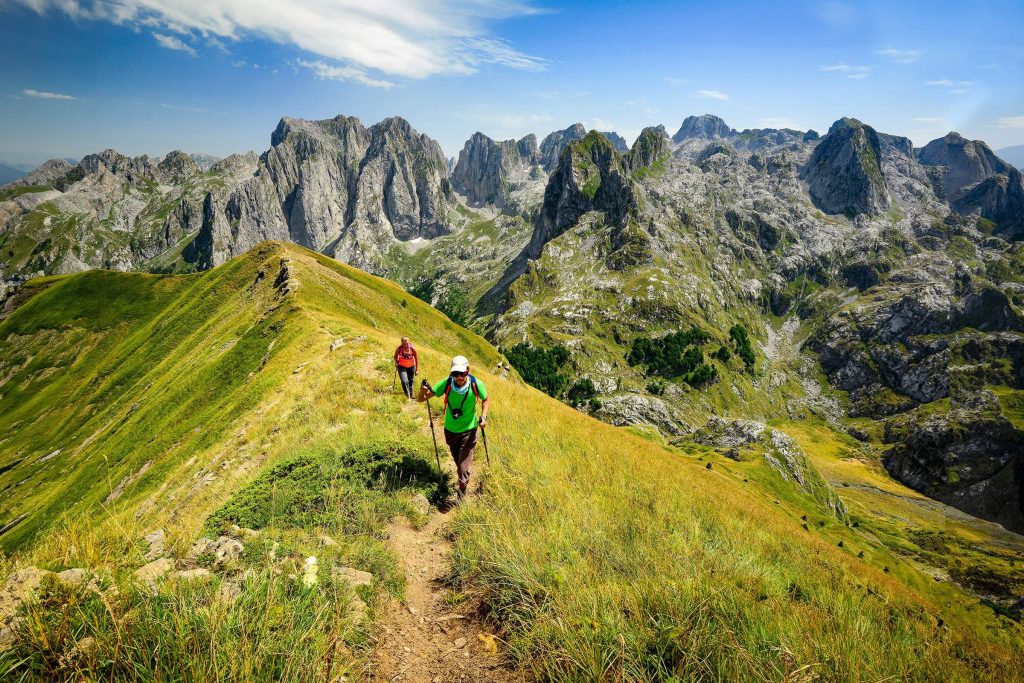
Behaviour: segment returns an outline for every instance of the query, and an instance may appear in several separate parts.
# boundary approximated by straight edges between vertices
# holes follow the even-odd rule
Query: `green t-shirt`
[[[477,398],[471,386],[465,395],[456,393],[454,384],[449,394],[448,401],[448,408],[445,413],[445,421],[444,428],[449,431],[457,433],[469,431],[477,427],[478,423],[477,406]],[[433,393],[439,397],[443,397],[449,377],[432,386]],[[476,386],[482,400],[487,398],[487,392],[483,382],[476,378]],[[462,413],[458,421],[452,416],[452,408],[461,409]]]

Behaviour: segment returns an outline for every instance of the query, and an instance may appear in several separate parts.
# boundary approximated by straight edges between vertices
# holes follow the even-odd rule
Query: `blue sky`
[[[56,156],[78,157],[110,147],[127,154],[162,154],[173,149],[218,154],[266,149],[279,117],[327,118],[339,114],[359,116],[367,126],[389,115],[400,115],[440,142],[446,154],[453,157],[476,129],[498,138],[547,133],[579,121],[591,128],[617,131],[630,140],[645,126],[661,123],[673,133],[687,114],[716,113],[735,128],[783,126],[824,131],[840,116],[855,116],[884,132],[910,136],[918,146],[953,129],[998,148],[1024,142],[1024,2],[812,2],[776,4],[748,2],[569,2],[410,0],[0,0],[0,162],[35,163]]]

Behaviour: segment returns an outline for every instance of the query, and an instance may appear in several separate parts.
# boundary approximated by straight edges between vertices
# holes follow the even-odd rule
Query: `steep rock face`
[[[996,174],[1008,174],[1014,167],[1000,160],[984,142],[967,140],[955,132],[951,132],[944,137],[932,141],[918,152],[919,162],[927,166],[941,167],[939,177],[941,181],[935,189],[937,194],[951,202],[960,199],[969,187]]]
[[[588,133],[582,124],[577,123],[563,130],[553,132],[546,136],[539,146],[539,162],[546,172],[550,172],[558,166],[561,153],[570,142],[582,139]]]
[[[377,267],[391,243],[423,237],[428,239],[450,232],[453,200],[448,181],[447,163],[437,142],[418,133],[403,118],[389,118],[368,129],[356,118],[343,116],[321,121],[283,118],[272,135],[272,147],[261,157],[253,175],[235,188],[226,198],[211,195],[204,205],[203,231],[188,254],[204,267],[214,266],[264,240],[277,239],[294,242],[372,270]],[[243,173],[248,161],[244,158],[233,160],[233,167]]]
[[[685,119],[676,133],[672,138],[673,142],[678,143],[686,139],[694,138],[712,140],[732,137],[737,132],[728,126],[721,118],[710,114],[696,116],[690,116]]]
[[[854,119],[844,118],[835,123],[814,150],[803,174],[808,183],[810,194],[817,205],[826,213],[853,215],[864,214],[877,215],[889,207],[888,192],[881,168],[882,145],[878,135],[874,129]]]
[[[449,182],[446,162],[439,144],[427,136],[419,134],[403,119],[397,117],[384,120],[370,129],[371,138],[356,181],[351,219],[333,252],[337,258],[373,271],[392,243],[419,238],[430,239],[449,233],[452,228],[455,201]]]
[[[1024,239],[1024,180],[1020,171],[1012,168],[1005,174],[1001,173],[987,178],[966,191],[962,197],[952,203],[953,210],[963,215],[975,214],[993,223],[993,232],[1007,239],[1018,240]]]
[[[632,171],[644,167],[649,167],[662,158],[667,154],[670,142],[664,127],[660,125],[655,127],[648,127],[643,130],[626,156],[627,164]]]
[[[1024,434],[1001,415],[997,398],[989,391],[979,391],[955,402],[947,412],[930,412],[925,408],[889,421],[885,429],[885,441],[895,444],[882,460],[891,474],[916,490],[975,515],[998,523],[1018,533],[1024,532]]]
[[[518,140],[495,141],[478,131],[466,143],[460,154],[451,179],[454,188],[465,195],[471,204],[475,206],[490,204],[503,209],[512,188],[530,178],[530,170],[535,165],[539,153],[535,135],[530,135]]]
[[[628,168],[624,160],[602,134],[592,130],[583,140],[572,143],[563,155],[557,168],[550,176],[544,197],[544,202],[530,242],[524,253],[530,258],[536,258],[545,244],[589,211],[602,211],[607,224],[624,225],[630,207],[636,200],[628,178]]]
[[[605,136],[612,144],[613,147],[621,154],[625,154],[629,151],[629,147],[625,139],[617,133],[612,131],[602,131],[601,134]]]

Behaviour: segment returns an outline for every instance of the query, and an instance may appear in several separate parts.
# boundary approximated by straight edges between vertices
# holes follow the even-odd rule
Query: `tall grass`
[[[939,626],[942,607],[836,545],[856,532],[840,525],[814,533],[802,530],[797,510],[776,503],[730,464],[707,469],[705,463],[556,407],[527,388],[499,382],[492,391],[494,420],[490,429],[492,456],[498,464],[488,474],[486,499],[463,510],[455,526],[456,548],[455,575],[484,589],[494,623],[505,629],[511,656],[541,680],[882,680],[1012,680],[1022,677],[1022,628],[975,614],[976,622]]]
[[[18,555],[0,560],[0,570],[32,562],[54,570],[86,565],[119,587],[120,600],[104,604],[91,594],[53,590],[29,610],[14,653],[0,660],[8,676],[22,679],[209,680],[327,680],[359,671],[367,634],[349,620],[353,596],[327,580],[322,590],[306,592],[292,579],[305,555],[374,572],[375,585],[360,595],[372,608],[378,587],[400,596],[403,580],[383,536],[384,525],[398,513],[417,519],[406,499],[416,489],[430,494],[432,459],[424,407],[392,394],[389,355],[401,334],[414,337],[424,377],[440,379],[454,353],[466,354],[494,400],[488,434],[492,464],[485,475],[483,496],[461,507],[454,521],[453,579],[480,591],[509,654],[529,675],[542,680],[1015,680],[1024,668],[1021,627],[983,612],[944,612],[951,587],[936,588],[909,564],[886,574],[873,552],[858,560],[855,548],[876,549],[877,541],[821,513],[811,498],[793,493],[751,462],[734,463],[697,449],[692,456],[590,419],[499,372],[502,359],[484,340],[456,326],[398,287],[297,247],[268,244],[214,271],[190,277],[145,280],[153,295],[143,307],[129,303],[136,275],[103,275],[111,289],[124,288],[123,314],[93,318],[74,313],[76,279],[60,280],[0,325],[5,372],[18,365],[0,401],[5,410],[12,395],[32,403],[0,416],[12,436],[0,444],[0,465],[19,463],[0,477],[13,493],[4,500],[4,517],[31,510],[30,519],[0,540]],[[260,539],[248,542],[242,565],[200,583],[169,582],[155,596],[139,589],[131,574],[144,562],[141,536],[159,525],[167,529],[173,554],[181,557],[199,534],[219,532],[233,521],[262,527]],[[412,439],[411,468],[397,458],[351,459],[370,445]],[[284,256],[300,288],[282,300],[270,286]],[[114,487],[148,460],[154,464],[113,503],[103,502]],[[243,596],[231,604],[215,599],[220,582],[242,578]],[[98,641],[96,661],[72,652],[86,635]],[[800,514],[817,515],[823,525],[802,529]],[[62,454],[39,466],[39,457],[63,445]],[[318,545],[324,533],[338,541],[336,548]],[[289,558],[283,568],[269,559],[279,551]]]

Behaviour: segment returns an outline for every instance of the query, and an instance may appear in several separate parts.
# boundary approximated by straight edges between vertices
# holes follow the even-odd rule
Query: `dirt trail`
[[[454,510],[432,510],[428,522],[422,529],[413,529],[403,520],[396,521],[388,528],[390,544],[401,562],[407,581],[405,603],[392,599],[379,619],[376,646],[367,677],[371,681],[401,681],[415,683],[438,683],[467,682],[500,683],[524,680],[507,666],[502,655],[489,652],[479,634],[490,635],[489,630],[479,621],[479,600],[471,597],[453,606],[444,600],[448,588],[443,581],[448,573],[451,544],[446,537],[446,522]],[[446,469],[454,469],[449,459],[445,464]],[[478,467],[473,475],[476,481],[480,473]]]

